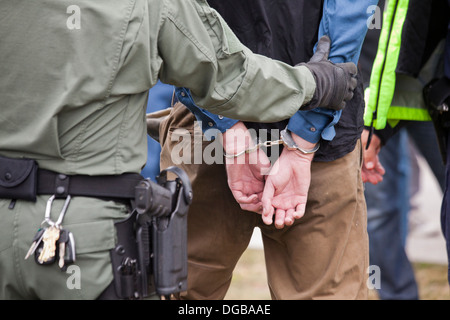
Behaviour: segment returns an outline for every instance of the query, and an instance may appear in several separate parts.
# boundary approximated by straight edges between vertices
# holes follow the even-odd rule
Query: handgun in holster
[[[147,297],[155,293],[160,296],[170,297],[168,296],[187,290],[187,212],[192,199],[192,188],[188,177],[184,171],[176,167],[170,167],[159,174],[156,184],[148,179],[142,180],[136,187],[136,193],[133,212],[126,220],[116,223],[118,243],[111,253],[116,293],[121,299],[138,299]],[[173,172],[177,177],[173,180],[168,180],[167,173]]]
[[[440,79],[435,79],[425,86],[423,92],[424,100],[433,122],[441,154],[444,164],[447,162],[447,155],[448,137],[450,125],[450,79],[444,77]]]

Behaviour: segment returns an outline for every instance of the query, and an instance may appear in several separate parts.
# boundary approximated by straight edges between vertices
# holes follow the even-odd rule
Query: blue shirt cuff
[[[324,108],[318,108],[311,110],[300,110],[290,118],[287,129],[309,142],[316,143],[321,139],[330,141],[334,138],[336,134],[334,126],[339,120],[342,112]]]
[[[194,115],[199,123],[199,124],[206,139],[211,140],[215,138],[217,134],[217,130],[223,133],[237,123],[239,120],[232,119],[219,115],[214,114],[204,109],[197,106],[191,97],[190,90],[185,88],[175,88],[175,94],[178,100],[186,106]]]

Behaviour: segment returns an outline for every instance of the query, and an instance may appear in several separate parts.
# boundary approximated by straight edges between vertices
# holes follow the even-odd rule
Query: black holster
[[[444,165],[446,163],[447,159],[448,134],[450,129],[450,80],[446,78],[435,79],[425,86],[423,92],[424,99],[433,122],[439,146]]]
[[[161,296],[168,296],[187,290],[187,212],[192,199],[192,189],[186,173],[179,168],[171,167],[161,172],[157,184],[148,179],[141,181],[136,188],[136,195],[133,206],[133,211],[127,219],[115,224],[118,240],[116,247],[111,252],[115,289],[117,296],[122,299],[135,299],[144,298],[155,293]],[[167,180],[167,172],[174,172],[178,177],[174,180]]]

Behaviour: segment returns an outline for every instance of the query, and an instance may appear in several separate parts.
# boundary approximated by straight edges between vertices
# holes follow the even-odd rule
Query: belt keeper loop
[[[57,174],[55,180],[55,189],[56,197],[61,198],[67,197],[69,194],[69,184],[70,180],[69,176],[68,176],[64,174]]]

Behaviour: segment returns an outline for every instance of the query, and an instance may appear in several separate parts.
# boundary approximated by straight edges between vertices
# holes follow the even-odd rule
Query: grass
[[[416,281],[418,282],[420,299],[425,300],[450,300],[449,285],[447,279],[447,265],[438,265],[422,263],[413,263],[414,267],[416,276]]]
[[[241,258],[235,270],[230,288],[225,299],[230,300],[269,300],[271,299],[267,284],[267,280],[263,252],[262,250],[252,249],[248,249]],[[447,265],[441,265],[422,263],[413,263],[419,288],[419,295],[421,300],[450,300],[450,292],[447,277]],[[376,291],[370,289],[369,296],[369,300],[377,300],[378,298]]]

